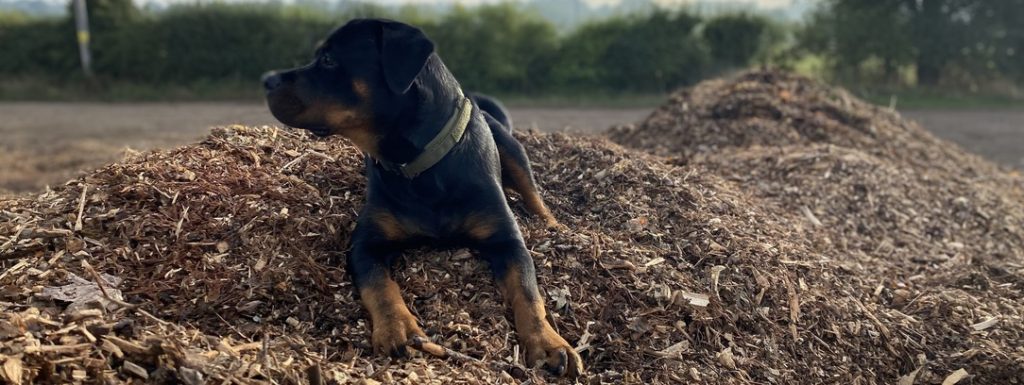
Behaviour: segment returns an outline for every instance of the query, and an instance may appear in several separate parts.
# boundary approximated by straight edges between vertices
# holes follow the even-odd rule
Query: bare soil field
[[[121,158],[126,150],[142,151],[157,148],[169,148],[194,142],[208,134],[209,127],[228,124],[271,125],[277,123],[262,104],[254,103],[203,102],[199,103],[91,103],[28,102],[24,103],[0,103],[0,191],[23,192],[39,190],[48,185],[59,184],[81,173]],[[940,137],[953,141],[976,153],[1009,167],[1024,170],[1024,110],[914,110],[902,112],[905,117],[915,120]],[[651,113],[652,108],[511,108],[517,128],[553,132],[599,133],[614,125],[639,121]]]

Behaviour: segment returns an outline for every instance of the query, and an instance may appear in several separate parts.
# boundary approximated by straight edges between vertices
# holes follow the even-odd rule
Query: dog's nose
[[[277,71],[270,71],[263,74],[261,78],[262,83],[265,90],[270,91],[275,89],[281,85],[282,81],[281,77]]]

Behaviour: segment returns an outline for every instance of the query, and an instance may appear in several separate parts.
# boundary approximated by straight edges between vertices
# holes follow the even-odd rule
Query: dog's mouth
[[[273,115],[281,122],[294,128],[307,130],[319,138],[330,136],[333,132],[331,128],[324,124],[309,124],[319,122],[311,122],[303,116],[309,108],[302,101],[293,95],[287,94],[281,96],[277,96],[274,99],[268,98],[268,105]]]

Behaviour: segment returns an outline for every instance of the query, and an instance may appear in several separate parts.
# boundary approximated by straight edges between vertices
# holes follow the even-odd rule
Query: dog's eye
[[[333,58],[329,55],[323,55],[320,59],[320,65],[328,69],[334,68],[337,65]]]

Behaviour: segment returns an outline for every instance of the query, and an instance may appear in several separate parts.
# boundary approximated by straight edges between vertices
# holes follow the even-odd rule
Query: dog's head
[[[316,51],[314,60],[305,66],[288,70],[269,72],[262,77],[268,105],[274,117],[286,125],[309,130],[317,136],[340,135],[348,138],[365,151],[375,153],[377,140],[384,134],[378,124],[382,113],[399,110],[402,105],[411,103],[410,88],[434,51],[434,45],[420,29],[399,22],[377,19],[356,19],[334,31]]]

